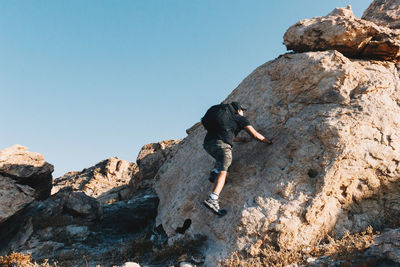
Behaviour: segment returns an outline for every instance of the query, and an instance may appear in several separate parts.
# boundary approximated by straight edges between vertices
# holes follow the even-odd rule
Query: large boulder
[[[339,51],[347,56],[354,57],[364,57],[388,60],[397,60],[400,56],[400,30],[379,26],[372,22],[355,17],[349,5],[347,8],[337,8],[325,17],[317,17],[310,19],[305,19],[300,21],[288,29],[284,36],[284,45],[290,50],[297,52],[335,50]]]
[[[400,29],[400,0],[374,0],[368,8],[364,12],[362,18],[363,19],[371,21],[378,25],[392,28],[393,29]]]
[[[27,148],[19,145],[15,145],[0,151],[0,224],[6,221],[9,217],[22,210],[23,208],[36,199],[43,199],[49,196],[52,184],[52,179],[53,165],[46,162],[42,154],[27,151]]]
[[[63,176],[54,180],[54,185],[52,191],[52,195],[61,189],[70,186],[75,190],[73,191],[83,192],[89,196],[96,198],[105,203],[115,200],[117,201],[128,197],[130,191],[128,185],[130,180],[137,175],[138,169],[136,164],[115,157],[101,161],[93,167],[87,168],[79,172],[68,172]]]
[[[215,266],[217,261],[230,256],[232,252],[243,250],[257,255],[260,242],[269,242],[278,249],[298,250],[306,246],[313,246],[329,232],[341,236],[345,231],[358,232],[371,225],[376,229],[388,226],[398,227],[400,192],[398,185],[400,174],[400,97],[399,74],[394,63],[382,61],[371,61],[351,59],[336,51],[326,51],[284,55],[259,67],[242,82],[223,102],[239,101],[250,106],[246,114],[256,129],[260,129],[268,138],[277,137],[272,146],[256,142],[235,145],[233,151],[234,158],[227,184],[221,194],[221,205],[228,210],[228,214],[220,219],[203,206],[202,202],[212,190],[207,178],[214,161],[201,147],[205,132],[203,127],[195,127],[189,136],[185,138],[173,158],[162,166],[157,174],[155,188],[160,200],[156,224],[162,224],[166,232],[172,240],[179,237],[177,230],[186,224],[185,236],[205,235],[208,239],[206,266]]]
[[[4,177],[0,175],[0,224],[8,218],[20,210],[35,199],[34,196],[35,191],[30,187],[26,185],[22,185],[18,184],[10,178]]]
[[[16,183],[29,186],[35,189],[35,196],[40,199],[44,199],[49,196],[52,186],[52,173],[54,169],[53,165],[46,162],[43,155],[33,152],[29,152],[26,147],[19,145],[15,145],[0,151],[0,175],[13,179]]]

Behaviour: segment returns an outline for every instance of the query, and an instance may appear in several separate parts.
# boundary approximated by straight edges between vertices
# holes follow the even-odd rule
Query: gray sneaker
[[[209,197],[203,202],[206,207],[210,209],[216,214],[220,216],[222,216],[226,215],[227,211],[224,209],[220,209],[219,203],[218,200],[213,200],[213,199]]]

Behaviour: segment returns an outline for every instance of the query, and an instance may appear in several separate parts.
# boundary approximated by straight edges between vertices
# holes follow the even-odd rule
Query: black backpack
[[[219,105],[215,105],[209,108],[204,116],[201,120],[201,122],[208,132],[213,132],[215,133],[221,131],[226,131],[230,129],[229,126],[229,122],[231,118],[231,113],[229,104],[221,104]]]

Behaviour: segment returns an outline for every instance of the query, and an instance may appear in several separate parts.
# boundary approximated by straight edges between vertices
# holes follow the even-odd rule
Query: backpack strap
[[[232,114],[236,114],[237,112],[233,106],[231,105],[233,104],[228,104],[228,107],[230,111]]]

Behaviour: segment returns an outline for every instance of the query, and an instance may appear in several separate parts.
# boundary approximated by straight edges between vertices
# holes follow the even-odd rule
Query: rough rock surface
[[[366,253],[367,256],[384,256],[391,260],[395,262],[400,263],[400,229],[399,228],[395,229],[388,229],[374,239],[375,244],[368,249]]]
[[[35,189],[35,195],[42,200],[50,195],[52,184],[52,173],[54,169],[53,165],[46,162],[43,155],[33,152],[29,152],[26,147],[19,145],[15,145],[0,151],[0,175],[11,178],[17,182],[15,183],[27,185]]]
[[[54,180],[54,185],[52,190],[52,194],[56,193],[62,188],[70,186],[76,191],[83,192],[90,196],[97,198],[102,204],[110,203],[115,201],[128,200],[138,188],[146,189],[150,188],[152,184],[152,180],[160,167],[175,151],[180,140],[167,140],[161,142],[148,144],[142,147],[137,158],[136,163],[132,163],[125,160],[118,159],[117,157],[104,160],[92,167],[84,169],[80,172],[68,172],[63,176]]]
[[[368,9],[364,11],[362,18],[363,19],[371,21],[378,25],[388,27],[395,29],[400,29],[400,0],[374,0],[368,8]]]
[[[34,189],[26,185],[22,185],[15,183],[15,181],[10,178],[4,177],[0,175],[0,223],[4,222],[8,218],[20,210],[35,199],[34,196]]]
[[[144,191],[137,194],[129,201],[121,201],[108,205],[101,205],[94,198],[87,196],[82,192],[76,192],[67,186],[44,201],[34,201],[20,213],[13,216],[0,229],[0,255],[8,254],[12,251],[31,253],[36,262],[47,258],[58,262],[58,266],[64,267],[94,266],[99,265],[109,267],[121,264],[133,257],[135,252],[131,246],[138,235],[147,234],[151,231],[157,211],[158,197],[152,192]]]
[[[155,143],[147,144],[143,146],[137,158],[136,162],[139,168],[139,173],[130,181],[130,185],[133,189],[143,187],[147,187],[152,184],[152,180],[158,171],[165,161],[172,157],[177,148],[177,146],[181,140],[168,140]]]
[[[45,161],[43,155],[36,153],[27,151],[27,148],[19,145],[15,145],[0,151],[0,224],[7,220],[11,216],[23,209],[27,205],[36,199],[41,199],[46,198],[49,194],[51,189],[53,166]]]
[[[80,172],[71,172],[56,180],[52,196],[44,201],[33,201],[33,189],[26,185],[20,185],[10,178],[0,176],[0,185],[5,185],[0,188],[0,200],[4,200],[4,207],[9,210],[0,209],[0,217],[3,222],[0,226],[0,255],[16,251],[26,253],[31,253],[35,260],[40,261],[46,258],[57,261],[59,266],[86,266],[86,259],[90,266],[100,265],[105,266],[114,266],[137,256],[137,249],[144,253],[151,253],[143,258],[144,262],[152,261],[152,249],[160,246],[166,242],[166,237],[162,227],[154,227],[159,199],[151,187],[154,176],[160,167],[171,155],[179,141],[169,140],[157,143],[145,145],[139,153],[137,164],[115,158],[105,160]],[[135,191],[129,186],[129,182],[134,185]]]
[[[52,194],[56,193],[62,188],[70,186],[76,191],[84,192],[86,194],[92,197],[97,198],[104,203],[111,201],[126,199],[128,196],[130,191],[127,185],[132,178],[137,174],[138,168],[136,164],[115,157],[100,162],[94,166],[86,169],[80,172],[68,172],[63,176],[54,180],[54,185],[52,190]]]
[[[318,17],[302,20],[288,29],[284,36],[284,45],[290,50],[297,52],[333,50],[337,50],[347,56],[354,57],[367,57],[388,60],[400,58],[400,30],[379,26],[372,22],[355,17],[350,6],[347,8],[337,8],[325,17]]]
[[[42,227],[38,225],[46,225],[54,223],[62,224],[64,226],[72,224],[72,218],[76,216],[80,220],[94,221],[100,219],[103,213],[102,208],[96,200],[79,192],[73,192],[71,188],[65,188],[56,194],[45,200],[40,202],[34,201],[22,211],[9,218],[5,223],[1,225],[0,232],[0,250],[1,252],[14,250],[23,245],[31,236],[34,229],[36,230]]]
[[[314,244],[328,232],[333,232],[340,236],[346,230],[357,233],[371,224],[376,230],[386,226],[398,227],[400,212],[397,205],[399,201],[400,153],[400,98],[399,75],[394,63],[379,61],[352,60],[335,51],[327,51],[284,55],[259,67],[242,82],[224,102],[239,100],[249,106],[247,115],[255,128],[259,129],[269,137],[278,137],[272,146],[256,142],[236,145],[233,150],[234,158],[227,184],[222,193],[222,206],[228,208],[228,214],[221,218],[215,216],[201,204],[213,188],[206,179],[214,161],[201,147],[205,131],[201,126],[197,128],[185,139],[173,158],[159,169],[155,188],[160,200],[157,224],[162,224],[167,234],[173,239],[178,237],[176,229],[190,219],[191,224],[184,234],[191,236],[197,234],[206,235],[210,241],[206,262],[211,267],[219,260],[229,256],[231,252],[241,250],[257,253],[257,242],[267,236],[276,247],[287,249],[297,249]]]

